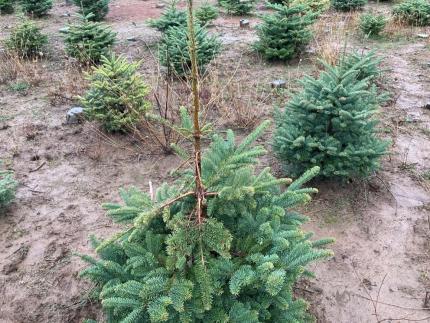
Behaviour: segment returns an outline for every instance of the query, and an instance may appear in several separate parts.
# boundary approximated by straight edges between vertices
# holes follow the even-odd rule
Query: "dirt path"
[[[393,88],[398,96],[395,105],[384,108],[383,119],[392,119],[392,131],[394,139],[391,157],[385,161],[382,172],[372,181],[374,189],[363,193],[357,198],[363,200],[367,192],[368,204],[361,210],[354,210],[355,206],[351,204],[348,189],[343,194],[338,188],[322,189],[321,196],[317,199],[315,208],[331,207],[331,212],[340,211],[333,215],[324,211],[318,215],[311,225],[318,235],[335,237],[337,241],[334,247],[335,257],[332,261],[316,265],[314,269],[317,275],[316,284],[322,291],[322,296],[316,306],[321,322],[362,323],[388,319],[392,322],[405,322],[409,320],[420,320],[430,323],[430,312],[422,310],[425,296],[430,287],[430,182],[423,178],[423,174],[429,171],[430,151],[430,110],[423,108],[430,100],[430,80],[427,63],[430,58],[429,52],[424,43],[399,47],[386,53],[385,66],[390,70],[389,79],[393,82],[388,86]],[[379,300],[379,304],[368,299]],[[395,305],[389,306],[383,303]]]
[[[60,94],[80,82],[69,77],[75,71],[65,71],[65,58],[62,52],[62,37],[58,32],[71,18],[63,14],[75,11],[59,0],[49,18],[39,21],[49,38],[55,54],[50,61],[39,62],[36,72],[44,77],[25,94],[12,91],[8,83],[0,86],[0,158],[15,171],[20,185],[16,201],[8,214],[0,218],[0,323],[81,322],[83,317],[101,318],[99,307],[91,304],[85,296],[90,286],[76,276],[84,265],[72,252],[90,253],[88,235],[93,234],[106,237],[118,229],[105,215],[101,207],[101,202],[118,200],[118,187],[135,185],[145,189],[150,179],[156,185],[168,177],[168,171],[178,163],[174,157],[148,153],[146,146],[136,150],[136,142],[126,137],[116,136],[114,143],[100,138],[95,127],[88,124],[70,126],[64,124],[65,114],[73,102],[50,103],[53,86]],[[386,84],[396,95],[396,103],[383,109],[384,128],[393,140],[391,156],[384,161],[382,171],[366,186],[322,184],[318,195],[306,211],[313,219],[307,228],[315,231],[317,236],[331,236],[337,239],[334,249],[336,256],[332,261],[315,264],[316,279],[302,291],[314,303],[312,308],[321,322],[340,323],[365,323],[390,318],[423,319],[430,315],[430,311],[421,311],[426,291],[430,290],[430,129],[430,109],[424,107],[430,103],[430,52],[422,39],[419,43],[394,43],[379,51],[387,56],[383,63],[389,71]],[[241,60],[240,80],[234,84],[235,104],[247,101],[250,109],[266,110],[260,116],[271,116],[270,81],[280,78],[287,79],[289,87],[305,73],[314,71],[311,57],[285,64],[267,64],[251,53],[250,45],[255,39],[255,19],[251,19],[251,29],[238,29],[238,17],[231,18],[222,15],[211,30],[220,34],[225,47],[217,65],[220,70],[220,82],[225,81],[225,70],[234,70]],[[159,34],[147,26],[146,18],[160,15],[162,9],[155,8],[158,0],[114,0],[107,21],[119,35],[116,50],[135,60],[144,59],[141,71],[147,80],[156,77],[156,60],[147,50],[159,39]],[[0,20],[0,39],[5,38],[16,20],[13,16]],[[367,298],[379,298],[380,302],[399,305],[395,307],[382,304],[377,305],[378,319],[374,315],[374,306]],[[254,100],[256,90],[265,94],[260,101]],[[135,42],[127,41],[130,36],[138,38]],[[235,109],[236,105],[226,102],[226,106]],[[275,156],[269,155],[270,165]]]

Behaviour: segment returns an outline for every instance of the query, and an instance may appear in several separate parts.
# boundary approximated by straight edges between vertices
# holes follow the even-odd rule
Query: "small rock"
[[[67,12],[67,13],[62,14],[62,17],[70,17],[71,15],[71,14]]]
[[[418,37],[421,38],[429,38],[429,34],[426,34],[420,33],[415,35]]]
[[[137,40],[137,38],[133,36],[129,37],[128,36],[127,41],[133,42],[136,42]]]
[[[75,124],[79,123],[83,120],[83,116],[84,110],[82,107],[73,107],[67,112],[66,119],[66,123],[69,124]]]
[[[286,88],[286,81],[284,80],[276,80],[272,82],[271,85],[272,88]]]
[[[157,3],[155,7],[160,9],[165,7],[165,4],[162,3],[158,3],[158,5]]]
[[[62,27],[64,28],[60,28],[59,31],[59,32],[64,34],[68,33],[69,29],[69,27]]]
[[[249,20],[245,19],[241,19],[240,22],[240,28],[249,28],[250,24]]]

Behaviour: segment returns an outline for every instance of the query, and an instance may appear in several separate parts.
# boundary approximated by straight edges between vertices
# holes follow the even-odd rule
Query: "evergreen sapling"
[[[193,139],[193,168],[183,173],[176,183],[162,185],[153,197],[134,188],[120,192],[124,204],[105,204],[109,215],[117,222],[126,224],[128,228],[104,241],[92,240],[99,258],[81,257],[91,265],[80,274],[96,282],[95,293],[101,301],[109,322],[233,322],[304,322],[310,318],[305,301],[293,297],[293,285],[301,276],[311,274],[304,268],[311,262],[332,256],[332,252],[323,248],[331,239],[311,241],[311,234],[305,233],[299,227],[306,219],[289,208],[308,202],[315,189],[300,187],[318,173],[317,166],[292,183],[289,179],[275,179],[268,168],[256,174],[257,158],[265,153],[264,149],[253,144],[268,126],[267,121],[237,145],[233,131],[228,131],[225,138],[215,135],[208,150],[202,154],[201,139],[207,133],[201,125],[198,85],[197,46],[193,21],[192,0],[188,1],[189,20],[188,25],[191,66],[190,78],[193,96],[193,114],[182,113],[181,132]],[[283,192],[279,185],[290,184]]]
[[[91,21],[93,14],[89,14],[86,18],[81,16],[81,21],[78,23],[70,26],[63,32],[66,34],[65,39],[65,50],[68,55],[77,59],[80,63],[87,64],[97,64],[100,60],[102,56],[107,56],[115,42],[116,35],[109,26],[99,22],[95,22]]]
[[[150,20],[149,25],[154,28],[164,33],[171,27],[185,27],[187,24],[187,16],[186,12],[182,10],[177,10],[175,1],[168,6],[168,7],[163,13],[159,19]]]
[[[14,8],[15,0],[0,0],[0,13],[1,15],[6,14],[10,14],[14,12]]]
[[[367,73],[371,73],[373,65],[368,61],[370,57],[366,56],[350,67],[346,65],[357,58],[346,59],[344,65],[332,67],[325,64],[326,70],[320,74],[318,79],[307,77],[302,81],[303,91],[297,94],[288,102],[284,111],[278,111],[276,118],[277,126],[274,138],[274,148],[280,160],[286,165],[286,169],[296,175],[300,174],[303,170],[316,166],[321,167],[321,176],[328,177],[348,178],[355,177],[365,177],[379,168],[379,160],[386,152],[388,142],[378,138],[376,129],[377,121],[375,117],[380,103],[387,98],[384,94],[378,95],[376,87],[372,82],[373,76],[362,78]]]
[[[161,65],[168,67],[172,72],[181,77],[189,75],[191,70],[191,59],[188,48],[189,38],[189,33],[186,26],[170,27],[166,32],[159,48],[159,57]],[[203,26],[196,25],[195,28],[196,41],[197,45],[196,52],[199,69],[199,73],[203,73],[207,64],[208,64],[218,55],[221,50],[221,43],[215,35],[209,35],[208,31]]]
[[[259,40],[254,44],[254,48],[259,52],[267,59],[272,60],[288,60],[295,56],[301,50],[303,46],[307,44],[311,38],[312,34],[308,27],[315,21],[317,14],[311,11],[305,5],[297,5],[289,7],[277,4],[267,4],[268,8],[273,9],[275,13],[267,14],[262,16],[262,22],[257,28],[257,33]]]
[[[116,57],[114,55],[107,57],[102,56],[100,66],[94,67],[92,73],[87,75],[87,79],[90,83],[89,89],[84,97],[80,97],[81,102],[85,109],[87,119],[100,121],[106,130],[112,132],[119,131],[126,132],[133,128],[145,115],[150,109],[150,104],[147,100],[147,96],[149,92],[148,87],[137,72],[140,63],[130,63],[122,56]]]
[[[52,8],[53,4],[52,0],[21,0],[21,5],[24,12],[35,17],[41,17],[46,15],[51,8]]]
[[[255,0],[220,0],[220,5],[226,9],[229,14],[236,15],[246,15],[250,14],[255,7]]]
[[[99,21],[103,20],[106,15],[108,14],[109,10],[109,4],[110,0],[73,0],[76,6],[78,6],[80,14],[85,17],[92,13],[91,20],[95,21]]]

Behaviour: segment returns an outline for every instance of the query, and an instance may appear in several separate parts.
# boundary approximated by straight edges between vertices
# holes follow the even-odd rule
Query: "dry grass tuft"
[[[84,75],[84,71],[76,64],[71,63],[67,63],[61,71],[61,72],[55,74],[55,76],[51,83],[52,85],[49,89],[48,96],[50,100],[50,104],[53,106],[67,103],[76,101],[76,96],[81,95],[85,92],[87,84]]]
[[[40,59],[30,60],[22,59],[17,55],[9,52],[5,52],[0,55],[0,84],[5,84],[15,80],[19,80],[27,83],[32,86],[37,86],[46,79],[46,73],[44,73],[44,68],[42,63]]]
[[[317,57],[331,65],[336,65],[340,58],[347,48],[350,38],[353,37],[356,31],[358,22],[358,13],[352,12],[346,15],[342,13],[331,12],[328,14],[323,16],[314,26],[314,42],[311,46],[313,47]]]

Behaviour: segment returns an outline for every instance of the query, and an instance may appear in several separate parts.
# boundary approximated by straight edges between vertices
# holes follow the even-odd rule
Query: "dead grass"
[[[44,71],[44,64],[40,64],[45,61],[41,58],[30,60],[24,59],[13,53],[5,52],[0,55],[0,84],[6,84],[13,81],[18,80],[27,83],[33,87],[40,85],[40,83],[46,79],[46,74]]]
[[[48,97],[52,106],[73,102],[75,101],[77,96],[81,95],[85,92],[87,85],[87,81],[85,80],[84,71],[81,67],[76,64],[72,63],[66,63],[66,64],[60,73],[56,73],[54,77],[50,83],[51,85],[48,92]]]
[[[314,40],[312,46],[315,52],[316,56],[331,65],[335,65],[347,48],[357,28],[359,13],[353,12],[346,14],[334,12],[330,12],[329,14],[325,15],[317,21],[313,28],[314,36]]]

